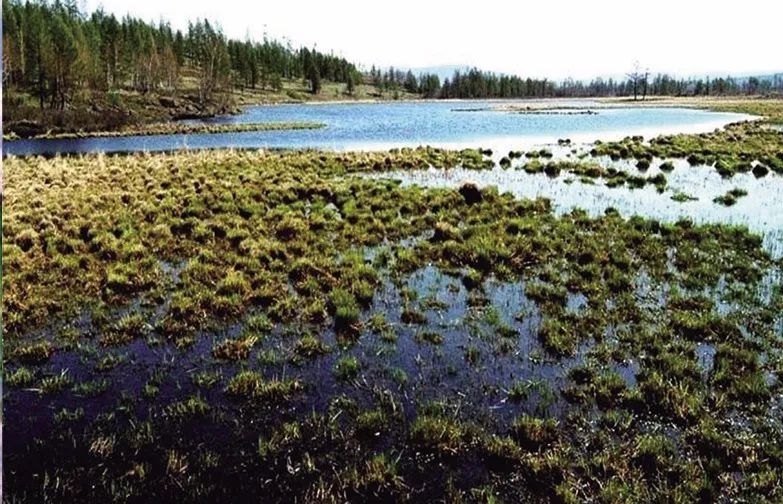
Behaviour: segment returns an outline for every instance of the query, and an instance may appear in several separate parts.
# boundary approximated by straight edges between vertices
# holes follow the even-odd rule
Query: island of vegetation
[[[107,131],[78,131],[66,133],[44,133],[36,135],[32,139],[68,139],[88,137],[111,137],[186,134],[209,134],[232,133],[288,130],[317,129],[325,127],[324,123],[310,122],[277,122],[255,123],[200,123],[168,122],[166,123],[156,123],[139,126],[126,126],[119,129]],[[13,132],[3,136],[3,140],[12,140],[20,138]]]

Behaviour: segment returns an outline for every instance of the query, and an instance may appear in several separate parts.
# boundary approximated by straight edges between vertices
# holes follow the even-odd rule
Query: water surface
[[[661,134],[711,131],[728,123],[749,119],[753,116],[679,108],[602,108],[598,103],[588,100],[562,101],[563,106],[579,106],[597,112],[593,114],[525,114],[487,110],[512,101],[474,101],[470,100],[383,103],[299,104],[248,107],[240,115],[216,117],[203,122],[210,123],[290,122],[301,121],[319,122],[325,124],[324,128],[313,130],[268,131],[217,134],[133,136],[129,137],[5,141],[2,152],[15,155],[98,152],[155,151],[194,148],[315,148],[335,150],[384,150],[394,147],[430,145],[448,148],[473,147],[487,147],[502,149],[509,145],[524,146],[552,142],[562,137],[580,141],[609,140],[631,135],[651,136]]]

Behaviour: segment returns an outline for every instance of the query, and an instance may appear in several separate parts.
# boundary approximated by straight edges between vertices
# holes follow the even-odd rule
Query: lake
[[[215,117],[203,122],[228,123],[309,121],[323,123],[327,126],[322,129],[187,135],[169,135],[71,139],[21,140],[4,142],[2,153],[16,155],[67,153],[145,151],[230,147],[239,148],[315,148],[337,150],[384,150],[394,147],[430,145],[448,148],[483,147],[506,150],[555,141],[559,138],[569,138],[575,141],[589,142],[596,139],[609,140],[631,135],[652,136],[662,134],[711,131],[728,123],[749,119],[749,115],[678,108],[608,108],[592,100],[560,100],[554,103],[563,108],[561,114],[535,114],[481,110],[513,103],[506,101],[443,101],[337,104],[292,104],[248,107],[241,115]],[[574,113],[573,107],[580,107],[596,113]]]

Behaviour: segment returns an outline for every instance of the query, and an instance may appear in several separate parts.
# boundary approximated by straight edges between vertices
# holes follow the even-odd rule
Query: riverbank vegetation
[[[325,127],[324,123],[308,122],[279,122],[257,123],[199,123],[169,122],[133,127],[125,127],[121,129],[109,131],[80,131],[68,133],[46,133],[34,136],[33,139],[73,139],[89,137],[94,138],[161,135],[182,134],[211,134],[253,132],[289,130],[314,129]],[[4,135],[3,140],[13,140],[18,138],[14,133]]]
[[[781,264],[763,249],[761,238],[740,227],[627,218],[611,210],[595,218],[578,209],[558,217],[547,200],[519,200],[490,188],[428,189],[364,177],[367,173],[486,164],[489,152],[424,148],[365,153],[221,151],[6,159],[3,225],[6,495],[21,501],[68,500],[99,502],[155,497],[183,501],[232,500],[261,490],[268,500],[336,501],[361,500],[638,501],[751,500],[783,498],[777,470],[782,463],[783,429],[778,412],[783,376]],[[758,138],[743,135],[731,142],[752,151]]]

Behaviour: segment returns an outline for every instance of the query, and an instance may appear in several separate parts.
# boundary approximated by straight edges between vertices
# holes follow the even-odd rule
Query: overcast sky
[[[477,66],[483,69],[534,77],[577,78],[618,75],[630,70],[636,60],[653,72],[667,72],[682,76],[763,73],[783,70],[783,0],[704,1],[700,0],[657,0],[653,2],[553,0],[505,2],[490,0],[470,3],[467,9],[457,1],[397,0],[386,2],[350,0],[293,1],[177,0],[81,0],[89,11],[99,6],[118,15],[130,14],[148,20],[169,20],[174,28],[186,28],[188,20],[199,18],[217,20],[228,36],[241,39],[269,37],[290,39],[294,45],[316,46],[320,51],[332,51],[369,68],[371,64],[409,68],[449,65]]]

